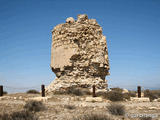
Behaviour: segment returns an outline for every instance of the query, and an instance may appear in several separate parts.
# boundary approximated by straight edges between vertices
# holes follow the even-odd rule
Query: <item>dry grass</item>
[[[0,115],[0,120],[38,120],[38,118],[32,113],[28,111],[22,110],[24,111],[14,112],[10,114],[6,114]]]
[[[25,109],[32,112],[33,111],[34,112],[38,112],[42,110],[45,110],[45,107],[43,103],[39,101],[35,101],[31,100],[33,101],[29,101],[25,104],[24,109]]]
[[[113,120],[111,118],[106,115],[101,113],[97,114],[98,113],[94,114],[96,113],[90,113],[92,114],[87,114],[80,116],[77,118],[73,118],[73,120]]]
[[[29,90],[25,93],[30,94],[39,94],[39,91],[32,89],[33,90]]]
[[[125,113],[125,106],[120,104],[109,104],[111,105],[107,106],[108,111],[113,115],[119,115],[123,116]]]

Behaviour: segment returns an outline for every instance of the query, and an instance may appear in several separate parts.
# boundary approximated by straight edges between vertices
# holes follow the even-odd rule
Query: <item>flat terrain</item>
[[[54,95],[43,101],[46,107],[46,109],[35,114],[38,116],[39,120],[73,120],[73,117],[75,117],[89,113],[101,113],[106,114],[115,120],[141,120],[138,116],[146,114],[151,114],[154,118],[151,120],[160,120],[160,102],[135,102],[131,101],[123,102],[119,102],[117,103],[125,105],[126,110],[126,114],[123,116],[119,116],[111,115],[108,111],[106,107],[106,106],[110,105],[111,102],[107,100],[104,100],[100,102],[86,102],[85,99],[88,96],[80,96],[62,95]],[[29,98],[40,97],[40,94],[32,94],[18,93],[16,94],[9,94],[2,97],[0,97],[0,114],[9,113],[10,113],[23,110],[23,107]],[[68,105],[73,107],[74,108],[69,108],[67,107]]]

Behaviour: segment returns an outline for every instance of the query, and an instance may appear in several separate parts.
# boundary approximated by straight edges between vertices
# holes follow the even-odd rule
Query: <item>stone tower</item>
[[[48,92],[50,92],[58,90],[67,88],[72,86],[85,87],[90,87],[95,84],[96,85],[98,89],[106,89],[107,85],[107,81],[106,81],[104,76],[109,75],[109,71],[110,67],[109,68],[108,52],[107,47],[106,38],[102,33],[102,29],[95,19],[88,19],[88,15],[82,14],[84,15],[78,15],[78,16],[77,20],[75,20],[71,17],[70,17],[66,19],[66,23],[55,26],[52,32],[52,36],[51,57],[51,68],[54,73],[55,73],[56,77],[54,81],[48,86],[47,91]]]

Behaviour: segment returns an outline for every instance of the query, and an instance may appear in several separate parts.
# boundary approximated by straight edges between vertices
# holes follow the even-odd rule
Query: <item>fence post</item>
[[[45,85],[41,85],[42,95],[42,97],[45,97]]]
[[[3,87],[4,86],[0,85],[0,96],[3,96]]]
[[[138,86],[137,88],[138,98],[141,98],[141,86]]]
[[[93,90],[92,96],[95,97],[96,97],[96,92],[95,94],[96,89],[95,91],[95,85],[92,86]]]

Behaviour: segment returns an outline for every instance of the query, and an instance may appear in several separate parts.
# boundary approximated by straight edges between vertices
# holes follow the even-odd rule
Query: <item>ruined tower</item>
[[[54,73],[55,73],[56,77],[54,81],[48,86],[47,91],[49,92],[73,86],[86,87],[90,87],[95,84],[96,85],[98,89],[106,89],[107,85],[107,81],[106,81],[104,76],[109,75],[109,71],[110,67],[109,68],[108,52],[107,47],[106,38],[102,33],[102,29],[95,19],[88,19],[88,15],[82,14],[84,15],[78,15],[78,16],[77,20],[75,20],[71,17],[67,18],[65,23],[55,26],[52,32],[52,36],[51,57],[51,68]]]

